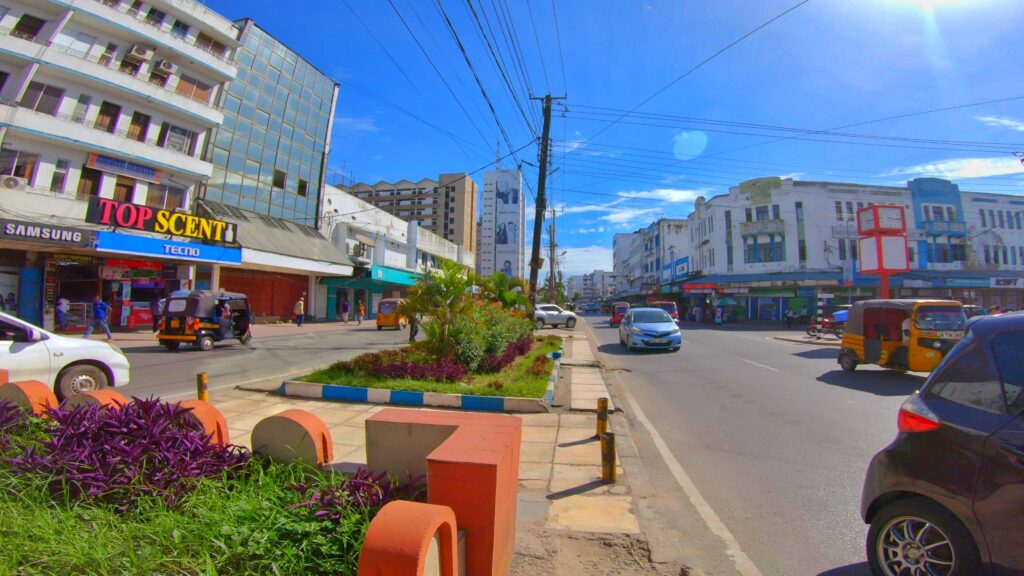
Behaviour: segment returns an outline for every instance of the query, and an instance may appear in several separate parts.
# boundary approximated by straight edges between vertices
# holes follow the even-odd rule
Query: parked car
[[[669,301],[656,301],[651,304],[652,307],[660,308],[664,310],[671,316],[673,320],[679,320],[679,315],[678,308],[675,302]]]
[[[9,381],[37,380],[52,386],[58,398],[62,399],[85,392],[97,390],[110,386],[121,386],[129,383],[129,361],[119,348],[107,342],[57,335],[0,311],[0,368],[7,369]]]
[[[1024,313],[981,318],[935,369],[919,392],[908,398],[899,409],[897,439],[872,458],[862,491],[861,516],[870,526],[866,546],[869,563],[875,576],[894,576],[906,574],[979,575],[999,576],[1024,574],[1024,525],[1020,522],[1024,503]]]
[[[641,349],[668,349],[672,351],[678,351],[681,347],[682,340],[681,333],[676,320],[672,319],[666,311],[660,308],[648,307],[650,308],[630,308],[623,317],[618,329],[619,335],[619,342],[630,351]]]
[[[564,310],[558,306],[553,304],[540,304],[535,307],[534,318],[538,330],[546,326],[558,327],[563,325],[571,329],[575,327],[577,320],[576,314],[570,311]]]

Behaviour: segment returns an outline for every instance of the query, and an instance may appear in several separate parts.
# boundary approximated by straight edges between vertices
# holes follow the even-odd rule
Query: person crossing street
[[[101,299],[100,295],[95,295],[93,301],[92,306],[93,318],[89,326],[84,333],[84,338],[89,338],[96,327],[101,327],[107,336],[108,340],[113,340],[112,335],[106,320],[110,306]]]

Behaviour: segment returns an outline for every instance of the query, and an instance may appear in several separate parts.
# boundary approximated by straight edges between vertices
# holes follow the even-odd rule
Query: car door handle
[[[1011,457],[1024,459],[1024,446],[1021,446],[1010,443],[1002,443],[1001,448],[1004,452],[1011,456]]]
[[[62,352],[61,352],[57,351],[59,352],[54,352],[53,355],[55,357],[61,357],[65,354]]]

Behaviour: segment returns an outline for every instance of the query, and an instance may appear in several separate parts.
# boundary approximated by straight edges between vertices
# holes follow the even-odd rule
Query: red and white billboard
[[[907,239],[905,235],[883,235],[863,236],[858,239],[860,272],[866,274],[893,273],[905,272],[909,270],[909,260]]]

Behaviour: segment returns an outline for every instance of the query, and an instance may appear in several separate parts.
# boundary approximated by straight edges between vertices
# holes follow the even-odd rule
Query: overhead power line
[[[541,46],[533,14],[533,10],[529,0],[526,0],[527,10],[540,59],[543,73],[545,80],[545,85],[546,93],[550,93],[550,83],[544,57],[544,52]]]
[[[634,112],[642,106],[667,90],[671,87],[734,46],[745,40],[749,37],[807,3],[811,0],[801,0],[801,1],[741,36],[703,60],[659,89],[632,108],[629,112]],[[595,139],[628,115],[624,114],[616,120],[604,127],[591,137],[579,148],[573,151],[574,152],[586,146],[586,144]]]
[[[552,6],[553,20],[555,28],[557,45],[559,52],[559,60],[563,83],[563,94],[568,95],[568,89],[566,80],[565,69],[564,54],[560,37],[560,29],[558,19],[557,9],[555,0],[552,0]]]

